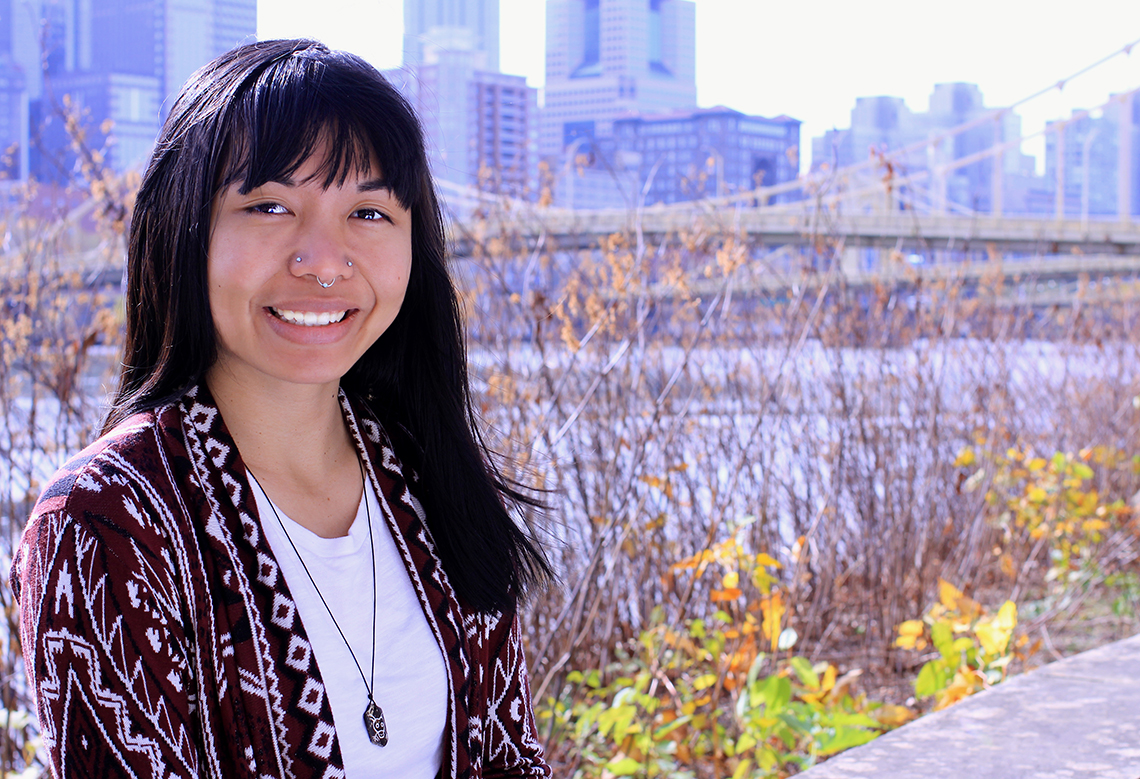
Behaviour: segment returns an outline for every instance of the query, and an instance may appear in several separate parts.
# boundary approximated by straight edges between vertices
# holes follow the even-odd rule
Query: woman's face
[[[411,267],[411,215],[387,188],[375,162],[368,174],[351,173],[341,186],[322,187],[325,148],[319,147],[289,181],[269,182],[243,195],[236,183],[215,197],[208,260],[209,295],[219,352],[210,374],[226,373],[244,384],[282,382],[313,384],[336,383],[393,322],[403,301]]]

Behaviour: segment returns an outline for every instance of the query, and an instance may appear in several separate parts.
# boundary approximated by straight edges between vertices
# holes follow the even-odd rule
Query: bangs
[[[419,129],[410,108],[369,64],[351,54],[323,50],[302,50],[274,60],[250,76],[223,119],[221,130],[222,168],[217,182],[219,191],[238,182],[243,193],[271,181],[290,181],[301,166],[318,152],[325,155],[313,177],[321,180],[322,187],[342,186],[349,176],[378,174],[403,207],[409,209],[418,199],[416,189],[426,169]]]

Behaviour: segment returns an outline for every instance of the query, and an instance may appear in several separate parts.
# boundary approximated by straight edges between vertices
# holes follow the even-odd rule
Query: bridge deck
[[[830,236],[843,238],[845,245],[961,251],[983,251],[990,249],[1046,254],[1070,253],[1140,254],[1140,220],[1121,221],[1013,217],[936,215],[907,211],[864,213],[811,209],[802,204],[757,208],[711,208],[699,201],[689,204],[645,208],[640,213],[623,210],[592,211],[545,208],[512,211],[510,222],[525,235],[582,240],[631,230],[638,226],[648,235],[714,231],[737,232],[775,244],[802,244]],[[454,234],[460,238],[469,226],[461,223]]]

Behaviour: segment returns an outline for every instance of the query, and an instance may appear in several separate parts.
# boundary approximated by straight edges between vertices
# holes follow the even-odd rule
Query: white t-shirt
[[[443,655],[433,635],[371,485],[366,491],[347,537],[321,538],[292,520],[273,506],[259,485],[253,489],[264,533],[277,559],[306,630],[328,695],[348,779],[389,777],[433,779],[440,770],[448,703],[447,678]],[[370,742],[362,718],[369,699],[357,662],[365,676],[371,676],[373,591],[372,558],[367,524],[370,515],[375,549],[376,608],[374,698],[384,713],[389,743],[382,748]],[[313,585],[314,580],[344,634],[343,640]],[[311,581],[297,555],[303,556]]]

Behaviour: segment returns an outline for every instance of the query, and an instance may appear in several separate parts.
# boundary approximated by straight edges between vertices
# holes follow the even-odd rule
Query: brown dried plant
[[[546,234],[543,208],[522,214],[516,203],[499,213],[491,206],[464,223],[458,244],[472,338],[470,347],[482,412],[500,448],[550,499],[549,533],[562,582],[531,604],[526,616],[536,697],[557,696],[569,670],[607,669],[614,647],[638,636],[658,608],[669,625],[712,614],[708,591],[717,585],[676,568],[735,532],[752,554],[767,553],[778,561],[800,654],[870,669],[876,679],[912,672],[893,646],[896,625],[921,613],[943,577],[974,591],[1006,591],[993,553],[997,533],[981,489],[964,489],[957,453],[979,437],[1003,446],[1036,446],[1049,452],[1102,445],[1133,453],[1140,416],[1132,402],[1140,391],[1136,282],[1105,278],[1090,297],[1087,277],[1059,304],[1041,305],[1026,297],[1038,280],[1014,275],[998,254],[943,256],[932,267],[912,268],[898,252],[871,250],[882,272],[877,281],[851,272],[843,235],[832,233],[827,208],[802,221],[813,226],[801,246],[772,246],[734,229],[733,210],[695,205],[687,228],[663,235],[645,234],[632,213],[628,230],[601,237]],[[1104,489],[1128,496],[1139,487],[1134,476],[1118,470]]]

